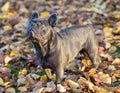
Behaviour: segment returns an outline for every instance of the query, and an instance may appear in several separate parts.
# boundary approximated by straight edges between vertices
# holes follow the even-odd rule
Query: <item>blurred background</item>
[[[56,31],[60,31],[60,30],[73,25],[80,24],[84,25],[85,24],[91,24],[95,27],[97,39],[99,43],[99,52],[102,59],[104,63],[104,67],[102,64],[102,70],[107,72],[108,71],[118,71],[116,73],[120,72],[117,70],[120,69],[120,65],[118,65],[120,62],[120,58],[119,60],[120,54],[120,0],[0,0],[0,72],[1,72],[0,76],[2,77],[1,79],[6,77],[7,78],[3,80],[11,82],[10,79],[14,80],[10,84],[10,86],[15,86],[16,82],[20,74],[26,74],[30,72],[35,72],[36,70],[36,66],[40,63],[36,61],[35,51],[33,46],[29,41],[25,42],[25,38],[26,28],[28,24],[28,21],[30,17],[33,12],[38,11],[39,14],[41,19],[43,18],[47,19],[51,14],[56,13],[58,16],[58,20],[57,24],[55,28]],[[114,74],[111,72],[109,72],[109,75]],[[116,64],[111,66],[111,64],[115,64],[113,63],[117,63],[117,66]],[[15,80],[11,78],[14,78],[17,77]],[[109,64],[110,66],[108,70],[108,68]],[[120,75],[117,76],[120,77]]]

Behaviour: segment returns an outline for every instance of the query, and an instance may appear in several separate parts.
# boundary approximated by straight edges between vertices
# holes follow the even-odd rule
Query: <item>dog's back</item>
[[[88,49],[87,48],[88,46],[90,47],[92,46],[89,46],[91,42],[93,44],[95,43],[96,45],[94,30],[92,26],[90,25],[77,25],[75,26],[69,27],[60,31],[60,32],[56,34],[58,34],[58,38],[60,38],[58,42],[61,42],[61,46],[62,48],[61,52],[63,49],[64,53],[64,56],[68,56],[67,61],[68,62],[73,61],[73,59],[77,56],[78,52],[84,48]]]

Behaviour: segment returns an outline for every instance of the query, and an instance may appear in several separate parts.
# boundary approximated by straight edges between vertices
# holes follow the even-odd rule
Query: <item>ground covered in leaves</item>
[[[120,0],[8,0],[0,0],[0,93],[14,93],[51,93],[56,92],[56,87],[54,83],[55,75],[52,75],[53,81],[48,82],[45,74],[38,67],[39,63],[36,59],[35,51],[33,45],[29,41],[25,41],[25,33],[28,22],[28,19],[33,11],[38,11],[40,15],[40,18],[46,18],[50,16],[53,12],[58,14],[58,22],[55,28],[57,32],[58,31],[67,27],[77,24],[93,24],[96,30],[96,34],[99,44],[99,54],[101,58],[102,62],[101,62],[99,71],[96,71],[96,69],[90,69],[89,71],[85,71],[85,68],[90,67],[91,63],[88,59],[84,58],[82,61],[84,67],[77,69],[77,71],[83,74],[72,73],[76,72],[76,67],[74,63],[68,67],[73,71],[69,71],[65,72],[66,78],[62,83],[63,84],[58,85],[58,91],[61,93],[120,93]]]

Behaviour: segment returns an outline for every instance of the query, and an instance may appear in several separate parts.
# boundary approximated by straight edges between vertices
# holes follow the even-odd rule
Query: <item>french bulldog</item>
[[[55,72],[56,76],[56,84],[60,83],[63,78],[64,74],[64,71],[68,63],[74,60],[80,52],[84,50],[87,54],[93,64],[94,65],[92,66],[97,68],[100,62],[99,60],[98,49],[98,45],[95,34],[95,31],[91,25],[77,25],[66,28],[58,32],[55,31],[54,28],[56,25],[57,20],[57,16],[56,14],[52,14],[47,20],[43,19],[40,19],[38,14],[36,11],[35,14],[34,12],[29,20],[29,22],[27,30],[27,35],[29,39],[30,39],[34,46],[35,47],[37,56],[40,62],[40,64],[44,70],[48,68],[52,69]]]

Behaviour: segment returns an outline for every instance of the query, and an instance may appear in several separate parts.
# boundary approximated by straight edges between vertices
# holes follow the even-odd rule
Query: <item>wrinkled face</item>
[[[32,35],[32,38],[42,41],[45,40],[49,39],[48,38],[51,34],[52,30],[56,23],[57,18],[56,14],[51,15],[48,20],[43,20],[39,19],[38,13],[33,13],[31,19],[30,18],[27,30],[27,36],[31,38]]]

